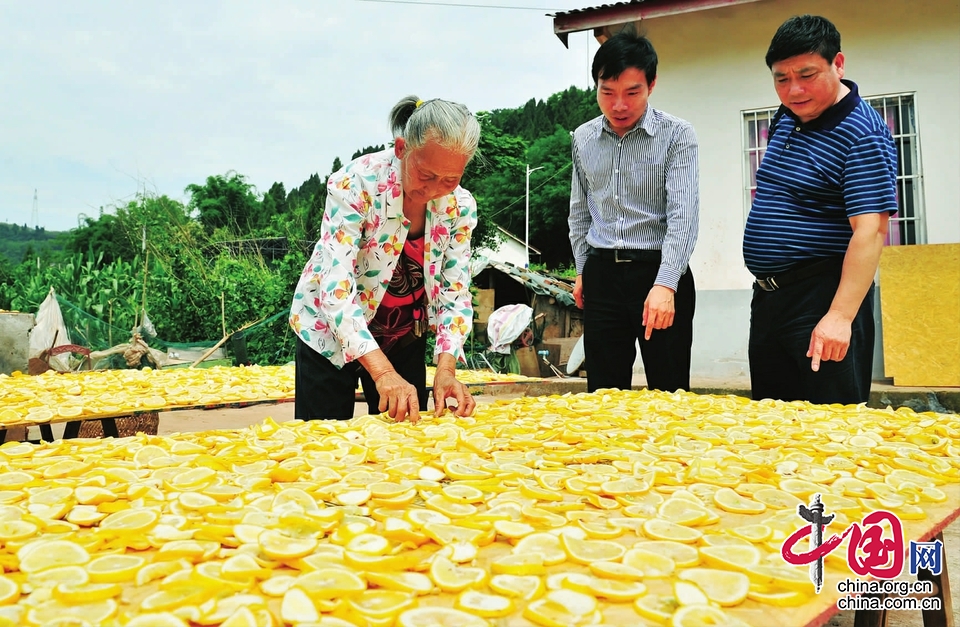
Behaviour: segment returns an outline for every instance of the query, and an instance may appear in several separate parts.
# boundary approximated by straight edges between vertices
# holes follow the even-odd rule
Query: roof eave
[[[596,29],[615,24],[693,12],[755,2],[761,0],[648,0],[637,4],[608,5],[569,12],[559,13],[553,16],[555,33],[564,45],[568,47],[568,33]]]

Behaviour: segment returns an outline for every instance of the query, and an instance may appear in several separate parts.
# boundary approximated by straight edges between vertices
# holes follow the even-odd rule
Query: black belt
[[[630,262],[640,262],[661,263],[661,250],[621,249],[597,249],[591,248],[588,254],[606,261],[612,261],[617,263]]]
[[[843,256],[825,258],[811,262],[804,262],[777,275],[764,278],[756,278],[756,285],[761,289],[768,292],[772,292],[828,271],[842,267]]]

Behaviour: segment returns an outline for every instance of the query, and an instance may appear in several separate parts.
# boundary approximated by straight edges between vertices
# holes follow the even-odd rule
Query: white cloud
[[[335,157],[345,160],[359,147],[388,142],[387,113],[396,100],[409,93],[461,101],[475,111],[522,106],[531,97],[544,98],[573,84],[589,85],[589,61],[597,45],[587,33],[574,34],[568,51],[553,34],[548,12],[591,5],[573,0],[475,0],[469,4],[538,7],[530,11],[339,0],[220,1],[151,3],[110,0],[73,4],[46,1],[0,4],[0,220],[29,224],[34,188],[39,190],[40,224],[53,231],[76,227],[78,212],[96,216],[97,208],[126,199],[143,187],[181,199],[185,185],[234,169],[264,192],[277,180],[292,188],[314,173],[327,174]]]

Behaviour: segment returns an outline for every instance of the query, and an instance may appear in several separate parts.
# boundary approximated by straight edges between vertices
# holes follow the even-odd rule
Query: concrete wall
[[[954,0],[877,0],[867,3],[860,0],[767,0],[760,2],[648,20],[641,25],[657,49],[660,60],[656,86],[651,98],[652,105],[691,121],[700,141],[701,191],[701,235],[691,263],[701,290],[742,290],[748,288],[752,278],[743,266],[741,247],[745,214],[743,183],[742,111],[779,105],[763,56],[777,27],[789,16],[807,13],[824,15],[836,24],[841,33],[846,62],[846,77],[859,84],[863,97],[915,91],[920,137],[927,243],[960,242],[960,42],[960,7]]]
[[[0,313],[0,373],[9,374],[17,370],[25,373],[28,367],[29,351],[29,334],[35,325],[35,315],[26,313],[5,313]]]

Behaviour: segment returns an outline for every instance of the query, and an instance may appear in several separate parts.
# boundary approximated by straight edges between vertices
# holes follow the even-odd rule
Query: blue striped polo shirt
[[[757,190],[745,227],[743,253],[747,268],[756,276],[762,278],[778,274],[804,261],[845,254],[852,233],[849,218],[860,214],[897,211],[896,183],[897,155],[890,131],[878,113],[859,97],[857,84],[844,80],[851,92],[811,122],[802,123],[784,105],[777,111],[770,128],[767,148],[757,173]]]

